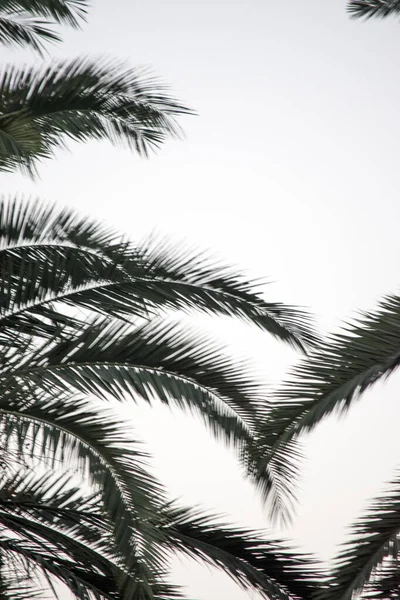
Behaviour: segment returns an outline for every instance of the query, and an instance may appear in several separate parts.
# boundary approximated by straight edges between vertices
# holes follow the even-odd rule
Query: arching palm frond
[[[336,561],[330,584],[324,593],[322,597],[331,600],[350,600],[354,597],[369,598],[386,598],[397,597],[400,584],[399,555],[400,513],[400,479],[398,475],[385,495],[380,496],[372,502],[366,515],[353,525],[351,538],[344,546]]]
[[[119,318],[147,317],[165,309],[200,310],[211,314],[232,316],[255,324],[278,338],[299,348],[304,348],[314,344],[317,338],[310,317],[304,312],[276,302],[267,302],[256,291],[257,284],[236,271],[219,264],[203,254],[190,252],[183,246],[172,246],[164,241],[134,245],[122,237],[90,220],[79,217],[74,211],[57,209],[53,206],[40,202],[28,202],[14,198],[0,203],[0,259],[4,270],[3,317],[17,326],[18,320],[28,315],[32,320],[42,318],[69,319],[59,307],[61,301],[66,304]],[[57,301],[57,310],[51,310]]]
[[[0,552],[4,585],[4,600],[20,600],[29,588],[43,595],[46,581],[52,587],[57,581],[65,583],[77,599],[119,600],[136,598],[166,600],[180,597],[179,590],[164,582],[164,574],[151,582],[149,591],[142,587],[138,577],[142,575],[139,563],[133,560],[129,573],[114,548],[111,522],[102,510],[101,493],[86,493],[66,476],[56,478],[52,474],[30,475],[25,472],[11,478],[3,476],[0,482],[0,523],[2,527],[0,538]],[[292,556],[284,543],[263,541],[258,533],[220,525],[213,516],[168,504],[152,515],[154,529],[158,534],[153,542],[161,548],[165,556],[184,554],[223,570],[245,589],[259,592],[265,597],[280,600],[310,599],[317,588],[322,585],[322,578],[309,556]]]
[[[87,12],[87,0],[0,0],[0,43],[11,46],[29,47],[42,55],[45,42],[58,42],[61,38],[53,31],[51,26],[55,23],[67,24],[73,27],[78,27],[81,20],[84,20]]]
[[[6,66],[0,76],[0,170],[24,169],[32,175],[39,161],[52,156],[55,149],[65,146],[67,139],[81,142],[93,139],[106,139],[114,143],[122,144],[144,156],[161,145],[169,136],[180,136],[180,129],[176,121],[177,116],[191,113],[188,109],[168,95],[164,86],[141,70],[128,69],[115,62],[80,58],[75,60],[53,61],[49,66],[41,68]]]
[[[400,4],[399,0],[349,0],[347,7],[347,9],[351,15],[356,18],[372,18],[374,17],[383,18],[394,15],[400,15]]]
[[[43,599],[43,585],[47,582],[51,589],[57,581],[66,584],[76,599],[120,600],[134,597],[135,593],[140,591],[141,583],[133,560],[129,573],[116,553],[110,527],[101,508],[101,496],[97,494],[83,493],[81,487],[76,487],[68,478],[45,474],[39,476],[26,473],[2,478],[0,484],[0,521],[2,528],[0,539],[0,551],[5,598],[17,600],[24,589],[30,588],[39,590]],[[152,594],[141,597],[153,598]],[[175,596],[162,596],[171,598]]]
[[[263,425],[261,434],[262,446],[265,450],[264,466],[273,459],[285,463],[286,450],[290,453],[291,446],[299,435],[312,429],[323,419],[333,412],[345,412],[364,391],[382,378],[389,376],[400,364],[400,297],[392,296],[383,300],[375,311],[361,314],[357,320],[343,327],[341,331],[330,336],[311,351],[308,357],[303,360],[293,370],[291,376],[274,394],[276,402]]]
[[[317,590],[321,589],[324,584],[324,578],[312,557],[300,554],[293,554],[283,542],[266,539],[265,533],[235,528],[224,525],[214,516],[200,511],[180,507],[173,504],[164,509],[165,524],[162,529],[165,539],[166,550],[179,551],[197,560],[202,560],[224,571],[235,581],[245,589],[256,589],[267,598],[301,598],[305,600],[313,598]]]
[[[88,0],[1,0],[0,5],[0,12],[16,13],[24,11],[34,15],[43,17],[47,19],[51,19],[59,23],[66,24],[74,27],[78,27],[81,20],[85,19],[88,11]]]
[[[17,45],[23,47],[28,46],[42,55],[44,42],[56,42],[60,41],[60,37],[49,28],[46,22],[26,16],[17,16],[13,18],[10,16],[3,16],[0,11],[0,43],[9,46],[13,46]]]
[[[103,403],[111,399],[152,402],[157,400],[198,414],[216,435],[234,447],[251,478],[257,470],[256,429],[267,408],[262,391],[245,364],[230,358],[205,337],[160,320],[157,315],[167,310],[199,310],[216,315],[227,315],[248,321],[301,348],[316,340],[306,316],[280,304],[267,303],[254,290],[254,285],[241,275],[212,263],[209,259],[158,243],[134,245],[115,233],[71,212],[38,202],[13,200],[0,205],[0,437],[5,451],[18,451],[18,455],[56,465],[75,465],[91,486],[101,490],[101,501],[122,571],[116,585],[123,598],[168,598],[175,593],[159,576],[166,572],[165,555],[158,518],[165,500],[163,488],[148,472],[146,456],[122,423],[104,412]],[[32,547],[33,542],[10,538],[7,552],[32,557],[50,569],[47,549]],[[52,575],[63,580],[58,570],[73,569],[73,563],[59,553]],[[82,566],[69,586],[77,595],[85,576]],[[257,582],[248,571],[249,586],[271,586],[269,575]],[[262,485],[276,489],[274,473],[267,469]],[[134,595],[128,576],[134,568]]]

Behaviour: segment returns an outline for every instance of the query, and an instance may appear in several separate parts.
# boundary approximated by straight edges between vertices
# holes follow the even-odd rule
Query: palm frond
[[[367,19],[372,18],[385,18],[389,16],[400,14],[400,4],[399,0],[348,0],[347,9],[351,16],[355,18],[363,18]]]
[[[294,555],[283,542],[274,540],[266,541],[264,533],[235,528],[221,524],[216,517],[197,510],[171,505],[164,510],[165,523],[162,528],[166,549],[181,552],[197,560],[204,561],[223,570],[245,589],[256,590],[266,597],[284,600],[291,598],[311,599],[316,591],[323,585],[323,579],[312,557],[300,554]]]
[[[25,472],[11,478],[3,477],[0,483],[0,521],[5,537],[0,536],[0,551],[9,577],[5,579],[5,588],[8,594],[12,582],[18,580],[20,591],[28,585],[40,585],[39,574],[44,576],[52,589],[54,579],[65,583],[79,600],[93,598],[108,600],[130,598],[138,588],[137,582],[138,574],[132,569],[131,573],[125,573],[124,580],[125,591],[118,585],[124,572],[115,550],[109,523],[102,512],[100,495],[84,495],[81,489],[74,487],[69,478],[46,474],[42,476],[30,475]]]
[[[40,54],[43,54],[44,42],[56,42],[60,41],[60,37],[49,28],[46,22],[26,16],[22,18],[19,14],[14,17],[10,16],[5,17],[0,14],[0,43],[9,46],[17,45],[23,47],[29,47]]]
[[[393,574],[398,571],[398,566],[400,519],[400,476],[396,477],[385,494],[378,497],[372,502],[365,516],[357,521],[352,527],[352,535],[350,539],[344,546],[337,558],[329,587],[324,593],[323,597],[330,600],[349,600],[353,597],[376,597],[384,590],[381,586],[388,586],[388,592],[394,583]],[[399,581],[397,576],[397,586]]]
[[[74,60],[54,61],[47,67],[41,69],[25,67],[6,66],[0,76],[1,97],[0,102],[0,170],[21,168],[32,174],[40,160],[51,157],[56,149],[65,146],[67,139],[82,142],[92,139],[106,139],[116,143],[122,143],[142,155],[147,156],[150,150],[157,149],[169,136],[180,136],[180,130],[176,121],[176,116],[191,112],[166,93],[165,87],[142,70],[128,69],[115,62],[80,58]]]
[[[261,439],[266,449],[264,465],[279,453],[284,458],[286,445],[303,432],[312,430],[319,422],[333,412],[342,413],[349,409],[352,403],[368,388],[379,380],[388,376],[400,365],[400,297],[392,296],[384,299],[375,311],[368,313],[363,313],[352,323],[345,325],[340,332],[330,335],[327,340],[315,347],[307,358],[302,361],[293,370],[290,378],[274,394],[276,404],[261,427]]]
[[[87,323],[69,336],[64,334],[63,339],[27,353],[22,363],[18,364],[7,359],[7,367],[0,375],[0,389],[9,406],[20,393],[23,402],[29,402],[26,391],[30,394],[37,388],[43,390],[50,398],[74,389],[81,394],[97,396],[101,401],[111,396],[120,401],[129,397],[136,401],[143,399],[149,403],[156,399],[168,405],[172,403],[199,416],[216,436],[234,446],[244,458],[249,452],[253,438],[253,431],[264,407],[262,388],[256,383],[244,364],[233,361],[205,338],[192,336],[181,328],[158,321],[135,327],[107,320],[102,320]]]
[[[232,269],[220,265],[204,254],[190,252],[182,245],[174,246],[157,240],[150,244],[133,245],[122,237],[92,221],[83,219],[72,211],[60,210],[41,202],[28,202],[16,198],[2,201],[0,211],[0,261],[3,266],[3,315],[18,312],[19,318],[12,321],[16,327],[23,311],[35,319],[45,311],[49,318],[49,305],[60,300],[69,305],[76,306],[121,318],[150,315],[164,309],[199,310],[212,314],[231,316],[255,324],[280,339],[302,349],[314,344],[317,339],[311,320],[305,312],[277,302],[266,302],[256,290],[257,284]],[[51,312],[55,321],[62,312],[59,307]]]
[[[63,394],[53,400],[43,397],[28,396],[26,392],[19,400],[14,392],[14,400],[2,398],[2,404],[0,408],[1,428],[6,443],[19,449],[19,453],[45,459],[53,468],[59,461],[70,466],[76,464],[92,485],[101,490],[104,509],[113,525],[115,548],[129,567],[133,556],[132,552],[144,544],[148,546],[148,561],[152,558],[158,566],[164,562],[154,547],[151,557],[152,540],[157,534],[149,523],[149,516],[156,513],[163,496],[162,488],[145,469],[146,456],[126,434],[123,424],[112,419],[109,414],[88,407],[87,403]],[[147,584],[142,574],[143,585]]]
[[[80,21],[85,20],[88,8],[88,0],[1,0],[0,7],[0,11],[7,14],[27,13],[53,20],[59,23],[65,24],[74,27],[79,27]]]

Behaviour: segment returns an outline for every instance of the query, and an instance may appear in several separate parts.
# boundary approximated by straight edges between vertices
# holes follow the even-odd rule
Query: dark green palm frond
[[[74,27],[79,27],[79,21],[85,18],[87,10],[87,0],[0,0],[0,43],[10,46],[28,47],[42,55],[45,42],[58,42],[62,39],[51,28],[54,22],[67,24]],[[16,134],[15,127],[12,133]]]
[[[394,15],[400,14],[400,0],[349,0],[348,2],[347,9],[351,16],[357,18],[375,18],[373,17],[383,18]]]
[[[23,12],[53,20],[61,24],[65,24],[74,27],[79,27],[80,21],[85,20],[86,18],[88,6],[88,0],[0,0],[0,12],[7,13],[19,13]]]
[[[271,448],[282,447],[289,441],[304,431],[309,431],[324,418],[335,411],[343,413],[368,388],[382,378],[389,376],[400,365],[400,297],[392,296],[383,300],[374,312],[360,314],[358,319],[344,327],[341,332],[333,334],[294,369],[291,378],[274,394],[278,405],[271,412],[264,426],[264,443]]]
[[[23,47],[29,47],[42,55],[44,42],[56,42],[60,41],[60,37],[51,30],[46,22],[28,17],[14,16],[2,16],[0,12],[0,43],[9,46],[17,45]]]
[[[317,339],[312,319],[305,311],[280,303],[265,301],[256,290],[263,282],[249,280],[241,272],[220,264],[207,254],[196,252],[179,244],[173,246],[168,240],[154,239],[133,250],[133,268],[137,259],[137,254],[142,257],[156,283],[158,278],[177,282],[176,295],[184,296],[187,301],[209,312],[238,317],[257,325],[274,336],[302,350],[315,344]],[[124,248],[124,267],[130,273],[131,264],[128,253]],[[157,288],[154,284],[152,293],[157,294]],[[167,307],[170,300],[166,297]],[[199,288],[203,290],[199,295]]]
[[[146,456],[128,436],[123,424],[114,420],[102,410],[91,408],[83,401],[62,394],[52,400],[24,389],[19,398],[16,389],[6,398],[2,395],[0,410],[2,431],[12,448],[18,448],[20,453],[28,455],[32,452],[34,458],[43,458],[54,467],[60,461],[69,467],[76,463],[92,485],[99,487],[102,493],[102,504],[114,528],[114,542],[119,555],[130,565],[133,550],[147,544],[148,560],[152,559],[158,566],[164,562],[155,548],[151,547],[157,533],[149,523],[149,517],[157,512],[163,497],[163,490],[145,468]]]
[[[311,599],[316,591],[323,585],[323,579],[311,557],[299,554],[295,555],[291,553],[286,544],[278,541],[266,541],[263,533],[224,526],[212,515],[208,515],[203,512],[170,505],[164,512],[165,524],[163,528],[166,549],[184,553],[198,560],[204,561],[223,570],[245,589],[257,590],[266,597],[283,599],[294,598]]]
[[[345,325],[339,333],[334,333],[310,351],[309,356],[303,359],[292,371],[290,378],[279,387],[273,396],[274,402],[270,411],[259,427],[259,453],[264,454],[258,461],[261,474],[272,465],[277,466],[276,481],[281,488],[283,495],[291,493],[291,481],[290,474],[297,461],[296,439],[304,432],[310,431],[324,418],[334,412],[344,413],[364,391],[380,379],[389,376],[400,363],[400,298],[396,295],[383,300],[374,312],[363,313],[352,323]],[[279,470],[288,476],[280,478]]]
[[[115,553],[110,528],[102,513],[100,496],[84,495],[81,489],[76,488],[67,477],[56,477],[52,474],[30,475],[25,472],[11,478],[3,477],[0,483],[0,521],[3,533],[7,532],[5,539],[1,536],[0,543],[0,552],[11,582],[19,579],[19,589],[23,589],[25,584],[40,585],[38,574],[42,574],[52,588],[55,579],[65,583],[79,600],[94,598],[112,600],[132,597],[119,591],[118,584],[122,571]],[[133,570],[125,583],[126,591],[130,580],[132,593],[136,587],[135,574]],[[11,590],[6,577],[7,591]],[[11,599],[18,596],[4,596]]]
[[[193,412],[201,417],[216,436],[234,445],[243,454],[253,438],[253,432],[263,407],[262,390],[253,380],[244,365],[233,361],[205,339],[192,337],[175,326],[157,322],[134,328],[121,323],[101,320],[100,322],[88,322],[72,335],[28,354],[19,365],[13,363],[0,374],[0,391],[8,404],[21,393],[22,402],[26,402],[26,389],[30,395],[38,387],[52,397],[74,389],[81,393],[97,396],[101,400],[107,399],[110,395],[120,401],[130,397],[136,401],[140,399],[151,402],[156,398],[167,404],[175,403],[179,408]]]
[[[260,415],[259,422],[252,440],[247,445],[243,459],[246,464],[246,472],[260,494],[271,520],[276,523],[280,522],[284,526],[291,524],[297,500],[297,488],[301,471],[301,462],[303,458],[302,448],[298,440],[291,440],[286,446],[272,449],[264,441],[264,431],[262,425],[266,420],[265,413]]]
[[[310,319],[304,312],[276,302],[266,302],[256,290],[256,284],[233,270],[217,264],[201,253],[191,253],[183,246],[172,246],[163,241],[134,245],[112,231],[78,215],[73,211],[56,209],[50,205],[38,202],[28,202],[16,198],[2,201],[0,208],[0,260],[7,276],[3,278],[5,311],[27,312],[29,303],[29,312],[35,318],[44,310],[49,314],[49,304],[60,299],[69,304],[90,309],[117,317],[144,316],[161,309],[200,310],[213,314],[229,315],[256,324],[276,337],[302,349],[315,343],[317,338]],[[55,319],[62,311],[58,309],[52,313]]]
[[[8,65],[0,76],[0,85],[2,92],[0,104],[0,169],[25,168],[31,175],[41,159],[51,157],[56,149],[65,146],[67,139],[82,142],[92,139],[106,139],[116,143],[122,143],[142,155],[147,156],[150,150],[157,149],[169,136],[180,136],[180,130],[175,119],[178,115],[191,114],[189,110],[167,94],[164,86],[141,70],[128,69],[113,61],[82,59],[64,61],[52,61],[51,65],[41,69]],[[12,145],[15,152],[11,153]]]
[[[378,595],[382,590],[381,585],[393,585],[393,575],[398,569],[398,564],[400,521],[400,477],[398,476],[390,486],[388,492],[374,500],[371,504],[366,515],[353,525],[351,538],[344,546],[337,558],[330,585],[322,597],[331,600],[350,600],[354,596],[364,596],[368,597]],[[392,583],[388,583],[391,577]]]

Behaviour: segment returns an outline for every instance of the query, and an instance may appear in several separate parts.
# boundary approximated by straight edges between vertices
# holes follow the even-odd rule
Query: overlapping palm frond
[[[56,477],[52,474],[34,475],[25,472],[16,476],[2,478],[0,488],[0,521],[2,528],[0,539],[0,552],[2,559],[2,576],[5,598],[16,600],[21,597],[22,590],[37,589],[42,599],[46,582],[50,592],[54,592],[54,586],[57,581],[66,584],[77,600],[118,600],[138,598],[154,598],[160,600],[172,600],[179,596],[179,591],[166,583],[160,573],[151,582],[151,593],[143,584],[143,571],[139,561],[133,556],[129,568],[116,551],[110,521],[102,510],[101,493],[84,493],[81,486],[77,487],[66,477]]]
[[[367,19],[376,17],[381,18],[385,18],[389,16],[395,16],[400,14],[400,4],[399,0],[348,0],[347,11],[355,18],[365,18]]]
[[[317,337],[310,317],[303,311],[278,303],[265,301],[256,291],[256,283],[231,269],[217,264],[201,253],[189,253],[186,247],[172,246],[160,241],[135,245],[96,223],[79,217],[74,211],[60,210],[41,202],[27,201],[16,199],[3,200],[0,206],[0,261],[3,266],[3,316],[2,325],[16,323],[23,316],[64,321],[68,318],[59,307],[60,303],[123,319],[156,315],[165,309],[198,310],[216,315],[228,315],[255,324],[280,339],[297,347],[306,348],[316,342]],[[51,309],[58,301],[57,310]]]
[[[343,413],[368,388],[382,378],[389,376],[400,364],[400,297],[394,295],[384,299],[375,311],[361,314],[355,321],[344,326],[340,332],[330,335],[327,340],[315,346],[307,358],[303,359],[294,369],[289,379],[280,386],[274,395],[276,402],[262,428],[261,439],[265,449],[264,467],[270,460],[278,460],[284,466],[286,457],[290,457],[291,448],[300,434],[311,430],[323,419],[333,412]]]
[[[280,339],[303,349],[317,339],[306,315],[284,305],[265,302],[246,278],[224,267],[216,266],[209,258],[158,242],[134,245],[113,232],[71,212],[38,202],[14,199],[0,204],[0,439],[4,452],[15,452],[20,459],[45,461],[50,467],[75,464],[91,489],[99,490],[103,518],[106,522],[113,556],[120,571],[111,591],[103,590],[106,564],[86,582],[84,570],[66,555],[60,540],[56,560],[52,560],[47,547],[36,548],[36,533],[42,526],[33,519],[35,530],[29,539],[10,537],[0,540],[0,554],[23,556],[30,563],[37,561],[42,571],[66,583],[77,598],[168,599],[179,592],[164,582],[168,513],[164,512],[165,492],[147,469],[147,456],[122,423],[104,411],[104,403],[111,399],[152,402],[157,400],[198,414],[214,434],[235,448],[250,477],[256,474],[259,457],[255,439],[258,422],[267,410],[262,390],[245,363],[233,360],[206,338],[159,318],[167,310],[198,310],[215,315],[228,315],[253,323]],[[209,550],[208,559],[228,571],[244,585],[270,593],[283,600],[294,594],[267,572],[273,563],[261,561],[257,553],[264,553],[248,533],[239,562],[234,563],[234,553],[223,549],[222,538],[230,535],[226,530],[213,539],[221,545]],[[270,470],[261,478],[266,488],[274,485],[274,473]],[[72,568],[72,578],[68,583],[63,575]],[[93,537],[89,552],[98,550]],[[82,553],[82,562],[90,559]],[[212,530],[202,530],[207,537]],[[234,539],[240,542],[240,531]]]
[[[165,523],[162,528],[165,539],[166,550],[177,550],[197,560],[202,560],[221,569],[246,590],[255,589],[267,598],[301,598],[305,600],[313,598],[316,592],[324,586],[324,576],[319,570],[314,559],[310,556],[299,553],[295,554],[281,541],[267,540],[265,533],[235,528],[221,524],[218,518],[198,510],[183,508],[173,503],[164,509]]]
[[[400,585],[399,555],[400,513],[400,479],[399,474],[385,494],[378,497],[372,502],[365,516],[361,518],[353,525],[350,539],[344,546],[336,560],[329,587],[325,590],[323,597],[330,600],[351,600],[351,598],[397,598]]]
[[[179,589],[169,585],[165,580],[165,574],[160,571],[148,590],[142,586],[140,565],[133,560],[129,572],[114,547],[111,522],[102,510],[101,493],[84,492],[67,477],[56,477],[52,474],[30,475],[25,472],[17,477],[2,477],[0,484],[0,522],[2,529],[0,540],[1,569],[5,600],[20,600],[24,593],[33,598],[37,592],[42,599],[47,583],[50,592],[57,581],[65,583],[78,600],[96,599],[101,600],[143,599],[170,600],[181,597]],[[321,576],[310,557],[300,555],[295,558],[282,542],[264,542],[258,533],[220,525],[213,517],[167,503],[152,515],[152,525],[157,533],[154,542],[166,557],[182,553],[223,570],[245,589],[258,591],[266,597],[281,600],[310,599],[322,582]]]
[[[157,148],[169,137],[179,136],[181,132],[176,120],[177,116],[191,113],[188,109],[169,95],[165,87],[142,69],[130,69],[116,62],[99,59],[80,58],[72,60],[55,60],[43,68],[6,66],[0,75],[0,170],[23,169],[33,175],[39,161],[52,156],[55,150],[66,145],[67,140],[81,141],[106,139],[116,144],[122,144],[144,156]]]
[[[10,46],[28,47],[42,55],[46,42],[57,42],[61,40],[60,36],[53,30],[53,25],[57,23],[69,25],[76,28],[86,16],[88,4],[87,0],[0,0],[0,43]]]

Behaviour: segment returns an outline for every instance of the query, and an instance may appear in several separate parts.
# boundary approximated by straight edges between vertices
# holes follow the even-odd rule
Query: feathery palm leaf
[[[279,541],[266,541],[265,536],[258,532],[228,527],[218,522],[216,518],[201,511],[179,507],[173,504],[165,508],[163,515],[166,521],[163,530],[167,550],[178,550],[197,560],[204,560],[224,571],[245,589],[256,589],[266,597],[311,599],[315,593],[323,584],[323,577],[316,567],[316,563],[310,556],[291,553],[286,544]]]
[[[169,96],[164,87],[141,70],[129,69],[111,61],[81,58],[73,60],[53,61],[46,67],[38,68],[6,66],[0,76],[0,170],[13,170],[20,167],[33,175],[39,160],[52,156],[57,148],[64,147],[68,139],[81,142],[93,139],[106,139],[114,143],[122,143],[142,155],[147,156],[150,150],[157,149],[169,136],[179,136],[180,129],[176,121],[176,116],[191,113],[188,109]]]
[[[383,18],[394,15],[400,14],[400,4],[399,0],[349,0],[347,7],[347,9],[351,15],[356,18],[372,18],[374,17]]]
[[[283,465],[290,456],[291,446],[299,435],[312,429],[323,419],[333,412],[345,412],[361,394],[380,379],[389,376],[400,364],[400,297],[392,296],[384,299],[375,311],[368,313],[363,313],[352,323],[345,325],[340,332],[330,335],[327,340],[314,347],[310,354],[293,369],[290,379],[283,383],[274,395],[276,401],[261,429],[262,446],[265,450],[264,458],[261,462],[265,468],[269,461],[277,460]]]
[[[74,211],[60,210],[41,202],[27,202],[16,198],[0,202],[0,261],[4,275],[2,300],[4,324],[13,322],[17,328],[19,319],[25,316],[65,322],[68,318],[60,308],[59,302],[118,318],[147,317],[164,309],[201,310],[210,314],[232,316],[255,324],[278,338],[299,348],[304,348],[315,343],[317,339],[309,316],[304,312],[279,303],[267,302],[255,291],[257,283],[247,280],[242,274],[217,264],[201,253],[189,253],[187,248],[157,242],[134,245],[115,233],[87,219],[80,218]],[[58,301],[57,311],[51,307]]]
[[[0,437],[4,450],[55,466],[77,466],[91,488],[98,490],[112,548],[106,552],[117,557],[118,577],[101,558],[96,574],[84,572],[84,562],[90,560],[81,547],[79,530],[87,523],[69,524],[69,535],[76,535],[66,551],[63,530],[52,547],[42,543],[43,528],[52,520],[43,523],[37,514],[21,539],[25,516],[3,514],[13,534],[0,539],[0,548],[6,557],[15,556],[66,583],[78,598],[142,598],[146,600],[169,598],[179,593],[163,581],[166,570],[165,539],[159,520],[165,501],[163,489],[147,470],[146,456],[123,425],[103,410],[103,403],[110,399],[152,402],[156,399],[199,414],[215,434],[235,446],[251,477],[257,470],[256,426],[266,409],[261,390],[244,364],[233,361],[202,336],[195,336],[156,317],[166,310],[199,310],[216,315],[229,315],[255,324],[301,349],[315,341],[315,335],[305,315],[283,305],[265,302],[248,280],[200,255],[190,255],[161,243],[134,245],[112,232],[70,212],[37,202],[28,203],[15,199],[0,205]],[[292,593],[279,591],[279,583],[268,575],[256,578],[255,563],[241,570],[240,580],[259,590],[264,586],[284,598]],[[209,552],[208,558],[234,574],[240,570],[232,557],[218,558],[218,548]],[[89,552],[98,552],[96,535],[92,530]],[[274,485],[274,473],[266,472],[264,486]],[[74,566],[73,548],[81,562]],[[73,572],[68,582],[64,573]]]
[[[42,55],[45,42],[60,42],[60,36],[53,31],[51,27],[55,22],[69,25],[73,27],[79,27],[80,21],[85,19],[87,8],[87,0],[0,0],[0,42],[6,45],[28,47]]]
[[[354,596],[370,598],[376,598],[381,597],[390,598],[392,592],[395,598],[400,586],[399,569],[400,497],[400,477],[398,476],[386,494],[375,499],[371,504],[367,514],[356,522],[352,529],[351,539],[346,543],[337,558],[330,584],[322,596],[328,600],[350,600]]]

